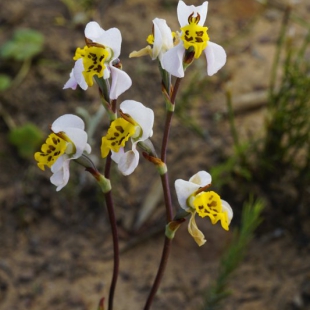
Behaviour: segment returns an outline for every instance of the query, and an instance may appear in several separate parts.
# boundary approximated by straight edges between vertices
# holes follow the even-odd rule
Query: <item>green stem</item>
[[[269,90],[269,94],[270,98],[272,98],[274,94],[275,83],[280,59],[280,56],[283,44],[284,44],[285,36],[286,31],[291,11],[291,7],[288,5],[285,10],[284,12],[284,16],[283,16],[281,28],[276,50],[274,59],[271,71],[271,77]]]

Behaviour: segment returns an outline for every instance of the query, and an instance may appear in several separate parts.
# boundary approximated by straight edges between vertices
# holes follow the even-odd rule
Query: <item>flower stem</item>
[[[119,270],[119,248],[118,233],[115,214],[114,207],[111,190],[109,192],[105,194],[105,199],[108,211],[109,219],[111,227],[112,236],[113,242],[113,257],[114,263],[113,270],[113,274],[110,287],[108,306],[108,310],[113,310],[113,304],[114,296]],[[106,178],[110,179],[110,173],[112,160],[111,157],[111,151],[106,159],[105,170],[105,174],[104,172]],[[116,100],[111,100],[111,108],[114,115],[115,115],[117,107],[116,108],[117,102]],[[113,118],[109,119],[112,123]]]
[[[165,236],[165,239],[161,259],[159,267],[152,287],[145,305],[144,310],[149,310],[156,294],[164,274],[167,265],[170,252],[171,244],[172,239]],[[168,172],[162,174],[161,177],[162,184],[166,209],[166,220],[167,224],[172,221],[173,214],[170,189],[169,182]],[[171,125],[171,121],[173,116],[173,112],[170,108],[169,110],[167,110],[165,126],[162,143],[161,155],[161,159],[164,164],[166,164],[166,157],[169,135]],[[181,79],[177,77],[170,99],[170,103],[174,106],[177,93],[180,85]]]
[[[168,143],[170,129],[171,125],[171,121],[174,113],[174,111],[168,110],[166,115],[166,119],[164,133],[162,142],[161,155],[161,159],[166,165],[166,155]],[[170,100],[171,103],[174,107],[177,93],[182,79],[181,78],[177,78],[171,95]]]
[[[165,237],[165,240],[162,255],[161,260],[157,274],[151,290],[149,296],[145,305],[144,310],[146,310],[150,309],[152,303],[157,291],[163,276],[168,260],[168,259],[170,252],[171,239]]]
[[[112,310],[113,308],[113,303],[115,290],[119,271],[119,250],[118,235],[116,221],[111,191],[109,191],[109,192],[105,194],[105,199],[108,211],[108,212],[111,228],[113,243],[113,256],[114,254],[113,260],[114,258],[113,274],[110,287],[108,306],[108,310]]]

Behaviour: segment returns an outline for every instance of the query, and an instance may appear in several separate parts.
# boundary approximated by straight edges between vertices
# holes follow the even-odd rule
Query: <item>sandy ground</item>
[[[1,156],[0,161],[0,310],[79,309],[96,309],[99,299],[108,295],[112,267],[111,252],[111,238],[107,216],[101,195],[92,179],[77,166],[72,166],[72,177],[67,187],[57,194],[49,181],[49,173],[39,171],[34,161],[20,158],[7,140],[8,126],[0,117]],[[156,116],[153,141],[159,148],[164,119],[164,111],[156,65],[148,58],[128,59],[129,52],[146,46],[145,39],[151,30],[151,20],[156,17],[165,18],[172,29],[177,29],[176,7],[177,1],[151,1],[135,0],[95,3],[96,10],[83,17],[73,12],[62,1],[26,0],[20,2],[5,0],[0,3],[0,45],[8,39],[16,28],[27,27],[41,31],[45,36],[44,50],[33,62],[30,72],[18,89],[10,90],[0,95],[1,105],[12,117],[18,126],[31,121],[48,133],[49,124],[61,114],[74,112],[77,107],[84,107],[94,114],[99,105],[96,88],[83,91],[62,90],[73,64],[72,57],[77,46],[83,46],[83,31],[85,23],[94,18],[105,28],[118,27],[123,34],[122,61],[124,68],[133,79],[133,87],[120,98],[134,99],[154,108]],[[230,148],[232,140],[228,127],[224,90],[229,80],[232,89],[237,126],[243,139],[263,133],[266,91],[274,51],[283,12],[273,7],[265,8],[255,1],[219,0],[209,2],[207,23],[211,40],[224,46],[228,56],[227,66],[214,77],[207,79],[199,94],[191,98],[191,110],[187,112],[206,135],[205,139],[200,138],[177,117],[173,120],[168,157],[168,164],[171,180],[178,178],[187,179],[199,170],[207,170],[218,161],[214,150]],[[223,305],[224,310],[278,310],[310,309],[310,278],[309,245],[293,236],[287,226],[275,226],[265,232],[263,228],[250,245],[245,259],[231,281],[232,294]],[[160,258],[164,227],[162,199],[158,199],[151,216],[137,230],[137,220],[146,194],[153,185],[157,196],[156,172],[143,160],[132,176],[124,178],[113,168],[112,182],[117,183],[114,193],[122,249],[120,275],[116,293],[115,310],[133,310],[142,308],[154,278]],[[200,249],[187,233],[186,224],[181,227],[174,241],[167,271],[154,303],[153,309],[200,309],[203,293],[216,276],[219,258],[228,245],[238,221],[238,216],[228,233],[203,221],[198,221],[209,241]],[[204,59],[195,63],[182,83],[181,95],[185,93],[195,70],[204,74],[205,66]],[[101,168],[99,158],[99,142],[108,125],[105,119],[94,136],[94,159]],[[309,16],[310,7],[305,0],[296,5],[294,12],[303,18]],[[0,70],[13,75],[17,72],[19,64],[1,62]],[[305,33],[305,29],[293,22],[291,27],[296,44]],[[233,205],[236,214],[240,213],[241,205]],[[220,193],[226,201],[235,200]],[[79,17],[83,19],[81,23],[73,23]]]

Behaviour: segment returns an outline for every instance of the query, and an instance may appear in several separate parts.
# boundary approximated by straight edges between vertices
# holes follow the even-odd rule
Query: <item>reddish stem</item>
[[[156,294],[164,274],[167,265],[170,252],[171,244],[171,239],[165,237],[164,245],[161,258],[160,264],[152,287],[146,303],[144,309],[145,310],[149,310]],[[173,215],[173,211],[172,206],[170,189],[169,182],[168,172],[164,173],[166,174],[161,175],[162,187],[163,187],[164,197],[166,209],[166,220],[167,224],[172,221]],[[166,157],[169,135],[173,113],[174,112],[169,110],[166,115],[166,119],[164,132],[163,136],[161,154],[161,158],[162,162],[166,164]],[[177,77],[170,99],[171,104],[174,106],[177,93],[180,85],[181,79]]]

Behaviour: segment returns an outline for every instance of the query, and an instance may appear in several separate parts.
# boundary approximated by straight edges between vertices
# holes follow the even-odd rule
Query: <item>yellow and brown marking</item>
[[[99,78],[103,77],[103,73],[105,68],[105,63],[109,57],[109,53],[107,49],[103,46],[92,45],[90,46],[85,46],[83,49],[77,48],[75,55],[73,59],[76,60],[82,58],[84,67],[83,75],[86,82],[88,86],[93,86],[93,76],[95,75],[99,77]]]
[[[135,126],[126,120],[122,118],[118,118],[111,123],[110,127],[106,136],[102,137],[101,154],[104,159],[108,154],[110,150],[114,151],[115,152],[119,152],[120,148],[125,146],[125,144],[132,135],[134,135],[135,131]]]
[[[45,170],[45,165],[51,168],[51,167],[56,161],[59,157],[65,153],[67,145],[67,142],[63,139],[56,135],[57,134],[51,133],[48,137],[46,141],[42,146],[41,148],[41,152],[36,152],[34,156],[36,161],[38,162],[38,166],[41,170]]]
[[[209,40],[209,37],[207,33],[208,28],[198,25],[198,24],[200,20],[200,16],[197,12],[197,17],[193,17],[194,12],[189,16],[188,20],[189,24],[181,28],[182,32],[181,40],[182,39],[183,40],[185,49],[190,49],[188,48],[193,47],[195,51],[195,58],[199,58],[202,52],[206,47]]]

